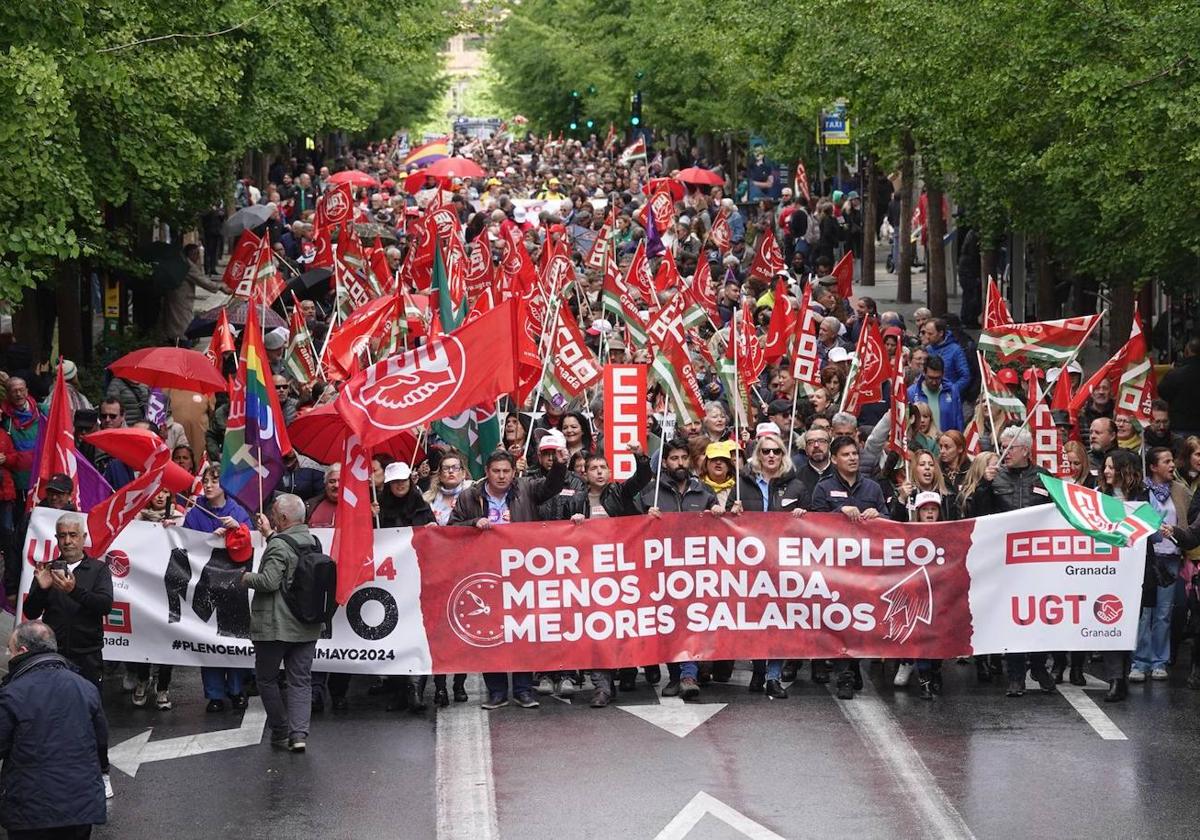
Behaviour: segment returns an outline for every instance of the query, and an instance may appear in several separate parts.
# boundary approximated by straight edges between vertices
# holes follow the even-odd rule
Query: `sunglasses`
[[[102,419],[118,419],[122,415],[114,413],[112,414],[103,413],[98,416]]]
[[[759,451],[764,455],[783,455],[783,450],[779,448],[760,448]]]

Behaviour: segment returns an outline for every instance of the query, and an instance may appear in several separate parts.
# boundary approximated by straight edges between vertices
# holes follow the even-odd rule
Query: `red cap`
[[[890,326],[883,330],[882,334],[885,339],[889,337],[896,337],[897,339],[901,339],[905,333],[900,327],[894,326]]]
[[[1000,382],[1007,385],[1015,385],[1018,381],[1018,376],[1015,370],[1008,368],[1003,368],[996,372],[996,379]]]
[[[225,531],[225,546],[231,560],[236,563],[243,564],[250,560],[253,555],[253,548],[248,527],[244,524],[240,524],[238,528]]]

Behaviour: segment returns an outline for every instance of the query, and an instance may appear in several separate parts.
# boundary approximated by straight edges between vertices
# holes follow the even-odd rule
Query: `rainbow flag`
[[[450,137],[442,136],[410,150],[404,161],[404,166],[414,165],[425,166],[449,155]]]
[[[279,403],[272,381],[259,323],[258,302],[252,296],[246,319],[238,371],[230,399],[228,420],[223,444],[221,486],[250,512],[261,510],[265,500],[275,489],[284,471],[283,457],[291,448]]]

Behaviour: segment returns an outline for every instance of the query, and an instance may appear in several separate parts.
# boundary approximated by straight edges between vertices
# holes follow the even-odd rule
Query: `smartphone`
[[[66,561],[62,560],[54,560],[49,565],[50,571],[65,573],[68,571],[68,565]]]

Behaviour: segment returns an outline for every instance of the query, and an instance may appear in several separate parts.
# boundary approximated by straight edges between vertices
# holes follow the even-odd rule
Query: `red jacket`
[[[15,484],[13,474],[19,468],[18,454],[11,438],[8,433],[0,429],[0,455],[4,456],[4,462],[0,467],[0,502],[16,500]]]

